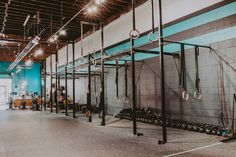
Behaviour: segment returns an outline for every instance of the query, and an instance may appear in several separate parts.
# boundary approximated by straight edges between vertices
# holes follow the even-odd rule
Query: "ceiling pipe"
[[[14,61],[9,67],[8,69],[9,71],[13,70],[24,57],[37,45],[38,45],[40,39],[41,38],[37,36],[31,40],[27,45],[21,52]]]
[[[90,5],[92,4],[92,1],[91,1],[80,10],[69,20],[58,30],[46,41],[50,42],[50,38],[51,39],[56,35],[62,30],[73,20],[82,12]]]

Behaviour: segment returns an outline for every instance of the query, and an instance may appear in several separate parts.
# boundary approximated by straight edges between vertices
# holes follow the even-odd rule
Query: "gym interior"
[[[236,153],[235,132],[236,76],[236,0],[81,0],[0,0],[0,138],[0,157],[112,157],[201,157],[234,157]]]

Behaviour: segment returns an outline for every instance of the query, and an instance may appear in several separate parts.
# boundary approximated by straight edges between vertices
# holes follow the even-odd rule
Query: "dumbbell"
[[[217,134],[218,136],[222,136],[223,132],[223,128],[221,127],[219,127],[217,131]]]
[[[143,122],[147,123],[148,121],[148,114],[149,110],[148,112],[149,109],[147,108],[143,108],[143,115],[144,117]]]
[[[145,108],[142,108],[141,111],[141,122],[145,122],[146,120],[146,113]]]
[[[199,126],[198,122],[194,122],[192,127],[194,127],[192,129],[194,130],[192,131],[199,132]]]
[[[199,123],[199,132],[204,133],[205,131],[205,125],[208,125],[205,123]]]
[[[187,128],[190,132],[191,131],[193,130],[193,126],[192,122],[188,121],[187,124]]]
[[[149,110],[147,113],[147,123],[152,124],[154,124],[154,118],[152,110]]]
[[[179,119],[176,123],[176,128],[180,129],[182,124],[182,123]]]
[[[187,128],[187,122],[186,121],[182,121],[181,124],[181,129],[182,129],[186,130]]]
[[[196,125],[193,126],[193,130],[197,132],[202,132],[203,130],[201,126],[202,126],[202,123],[198,122],[194,124]]]
[[[173,128],[177,128],[177,126],[178,120],[176,119],[172,119],[171,122],[171,127]]]
[[[211,130],[211,134],[216,135],[217,135],[218,129],[219,131],[219,126],[212,126]]]
[[[154,115],[154,124],[156,125],[160,125],[160,118],[161,118],[160,114],[154,113],[153,117]]]
[[[140,121],[141,115],[139,114],[141,114],[139,109],[137,110],[136,111],[136,117],[137,121]]]
[[[207,134],[211,134],[212,128],[213,126],[209,124],[206,124],[204,127],[204,129]]]

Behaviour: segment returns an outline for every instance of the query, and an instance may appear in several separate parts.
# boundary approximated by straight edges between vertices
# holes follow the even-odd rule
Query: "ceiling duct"
[[[9,67],[8,70],[11,70],[9,71],[13,70],[24,57],[37,45],[38,45],[40,38],[41,37],[35,36],[27,45],[21,52],[14,61]]]

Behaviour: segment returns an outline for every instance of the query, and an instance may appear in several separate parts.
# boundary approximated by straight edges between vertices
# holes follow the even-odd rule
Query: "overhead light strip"
[[[30,17],[30,15],[28,14],[23,24],[24,28],[28,22],[28,21]]]

